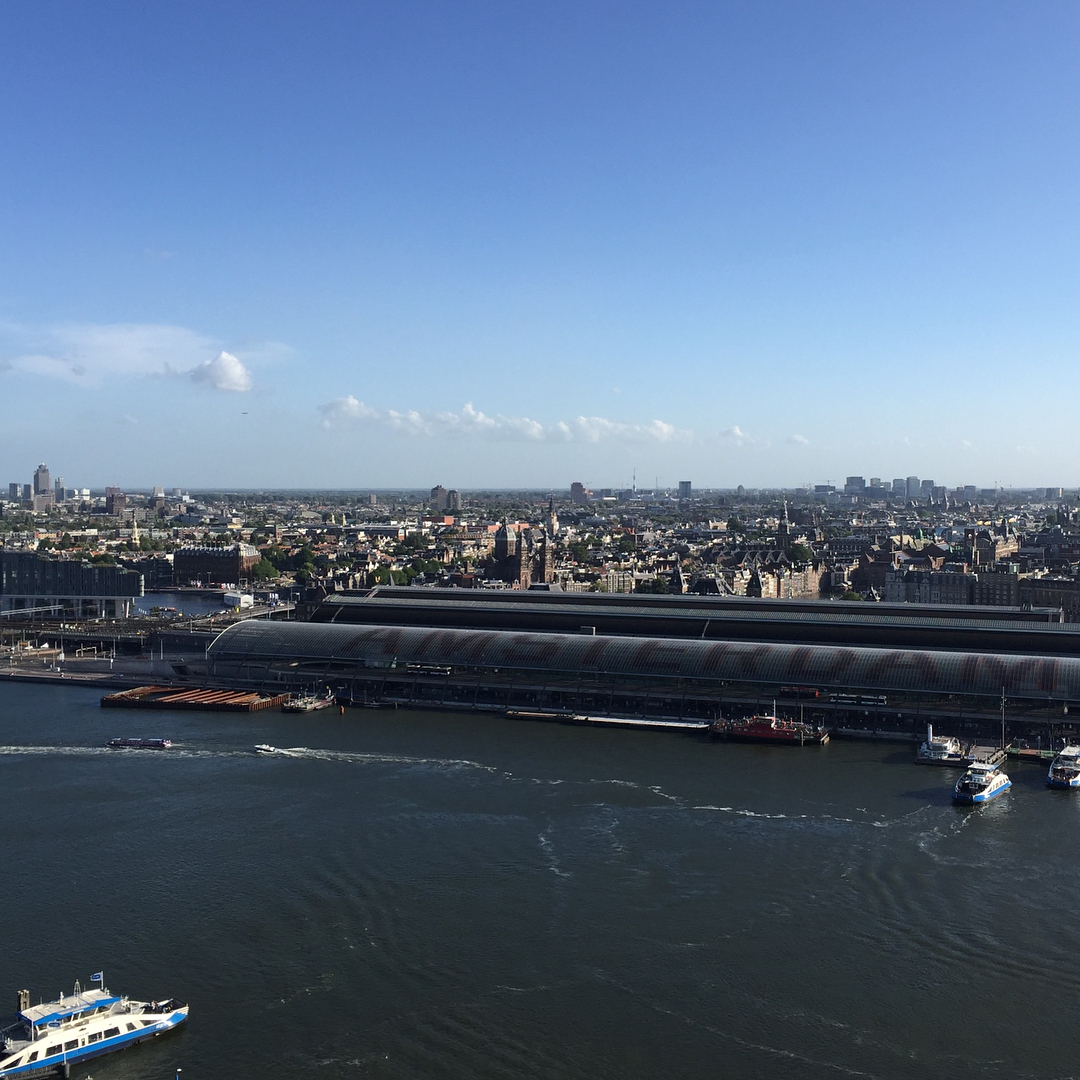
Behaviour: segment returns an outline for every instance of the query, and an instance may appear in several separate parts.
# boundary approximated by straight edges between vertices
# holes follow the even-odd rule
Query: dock
[[[629,717],[594,716],[569,713],[509,710],[505,714],[510,718],[554,722],[590,726],[610,726],[624,728],[652,730],[675,730],[707,732],[711,722],[702,720],[658,719],[648,719]]]
[[[270,695],[258,692],[220,689],[180,689],[176,687],[156,686],[141,686],[132,689],[106,695],[101,700],[101,707],[247,712],[259,711],[279,706],[289,699],[289,694]]]

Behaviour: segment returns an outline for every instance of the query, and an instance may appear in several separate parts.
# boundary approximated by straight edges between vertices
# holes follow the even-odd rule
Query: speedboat
[[[1011,780],[996,764],[988,761],[973,761],[954,786],[953,799],[959,803],[974,804],[986,802],[1002,794],[1011,787]]]
[[[1080,745],[1067,745],[1054,758],[1048,772],[1047,782],[1050,786],[1068,788],[1080,788]]]
[[[108,741],[108,747],[114,749],[134,748],[145,749],[168,749],[172,747],[172,741],[168,739],[146,738],[115,738]]]
[[[267,744],[256,744],[254,748],[257,753],[268,754],[276,754],[281,752],[277,747]]]
[[[102,974],[98,972],[91,980],[102,985],[83,991],[77,981],[71,995],[62,995],[54,1001],[31,1007],[29,990],[19,990],[17,1022],[0,1033],[0,1078],[14,1077],[27,1078],[66,1073],[71,1065],[130,1046],[175,1028],[187,1019],[189,1008],[186,1003],[173,999],[145,1002],[113,994],[104,986]]]
[[[950,766],[962,766],[967,764],[968,760],[959,739],[953,736],[934,736],[932,724],[928,724],[926,740],[921,743],[916,754],[916,763]]]

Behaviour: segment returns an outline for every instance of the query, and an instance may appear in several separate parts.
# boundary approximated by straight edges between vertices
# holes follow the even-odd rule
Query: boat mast
[[[1002,688],[1001,703],[1001,748],[1005,750],[1005,723],[1006,701],[1005,687]]]

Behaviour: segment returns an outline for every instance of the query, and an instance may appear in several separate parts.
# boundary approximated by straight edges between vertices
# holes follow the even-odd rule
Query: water
[[[173,607],[188,617],[219,613],[224,608],[221,592],[210,593],[205,595],[195,592],[167,592],[149,592],[135,601],[136,610],[144,614],[149,614],[154,606]]]
[[[111,987],[139,996],[179,996],[193,1006],[188,1028],[88,1067],[97,1080],[170,1080],[179,1065],[185,1078],[575,1078],[798,1077],[979,1078],[1066,1077],[1078,1073],[1071,1037],[1077,994],[1080,797],[1044,788],[1044,768],[1013,764],[1014,789],[994,805],[962,810],[950,804],[951,771],[913,766],[906,748],[838,742],[819,750],[713,744],[693,736],[575,728],[484,717],[361,710],[308,716],[102,711],[93,690],[0,684],[0,808],[5,826],[0,918],[4,1001],[24,986],[49,997],[103,967]],[[184,745],[169,752],[103,750],[105,739],[119,735],[171,737]],[[296,748],[289,756],[256,756],[259,742]]]

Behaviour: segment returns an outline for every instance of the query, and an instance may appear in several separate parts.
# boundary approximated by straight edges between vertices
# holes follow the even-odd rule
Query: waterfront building
[[[239,585],[247,580],[253,567],[260,561],[261,556],[257,548],[250,544],[241,542],[236,544],[215,546],[211,545],[181,547],[174,552],[174,576],[177,585],[199,584],[206,585]]]
[[[144,582],[142,574],[117,566],[94,565],[78,560],[42,556],[33,551],[0,551],[0,611],[26,611],[28,615],[81,618],[126,618],[132,614],[135,598],[143,596]]]

